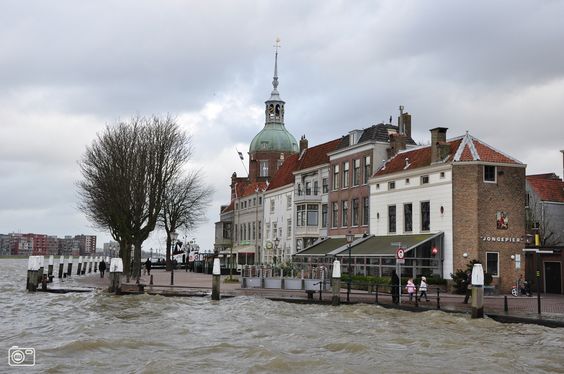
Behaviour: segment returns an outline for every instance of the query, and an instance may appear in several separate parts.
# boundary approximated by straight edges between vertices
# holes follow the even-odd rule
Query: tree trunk
[[[133,269],[132,276],[137,280],[139,280],[141,273],[141,243],[139,242],[135,244],[134,249]]]
[[[169,238],[167,234],[166,247],[166,271],[170,271],[172,270],[171,245],[171,241],[170,236]]]

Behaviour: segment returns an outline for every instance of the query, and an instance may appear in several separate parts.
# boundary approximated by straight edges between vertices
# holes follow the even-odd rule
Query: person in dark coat
[[[465,298],[463,302],[465,304],[467,304],[471,296],[471,291],[472,293],[471,287],[472,279],[472,275],[471,271],[467,271],[466,275],[465,286],[466,284],[466,289]]]
[[[145,267],[148,275],[150,275],[151,267],[151,261],[149,257],[145,263]]]
[[[101,278],[104,278],[104,274],[106,269],[106,264],[104,260],[102,259],[100,263],[99,262],[99,266],[100,274]]]
[[[397,274],[395,270],[392,271],[391,281],[392,291],[392,299],[393,303],[398,304],[399,302],[400,282],[399,277]]]

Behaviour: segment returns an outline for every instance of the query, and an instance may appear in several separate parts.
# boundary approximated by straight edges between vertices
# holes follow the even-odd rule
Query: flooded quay
[[[100,291],[64,294],[38,293],[32,294],[25,292],[26,260],[0,259],[0,336],[6,357],[0,367],[0,372],[15,371],[8,366],[8,352],[13,346],[35,349],[35,366],[25,368],[25,372],[65,373],[69,372],[122,373],[186,372],[191,373],[391,373],[404,372],[427,373],[477,372],[498,373],[545,373],[564,372],[564,331],[535,325],[501,324],[489,319],[473,320],[463,314],[451,314],[435,311],[416,313],[360,304],[338,306],[284,303],[253,297],[237,297],[214,302],[207,298],[179,298],[145,295],[117,296]],[[71,278],[66,284],[74,285]]]

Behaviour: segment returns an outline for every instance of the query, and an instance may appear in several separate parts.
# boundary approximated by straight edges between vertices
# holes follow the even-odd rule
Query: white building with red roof
[[[378,169],[370,180],[370,234],[379,239],[377,243],[409,243],[406,253],[406,262],[402,269],[403,275],[416,276],[436,273],[447,279],[458,269],[465,269],[468,262],[475,259],[482,263],[486,272],[492,275],[494,285],[500,290],[508,291],[524,266],[524,258],[522,254],[525,244],[524,210],[525,192],[525,169],[526,165],[467,133],[447,141],[445,128],[439,127],[431,130],[431,145],[403,151],[391,158]],[[389,268],[379,268],[380,274],[387,275],[396,264],[388,262]],[[389,248],[375,249],[374,252],[389,253]]]

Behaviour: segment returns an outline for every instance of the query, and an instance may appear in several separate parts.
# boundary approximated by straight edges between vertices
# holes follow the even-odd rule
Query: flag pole
[[[242,152],[238,151],[237,147],[236,150],[240,159],[244,169],[248,176],[248,170],[246,168],[244,161],[244,157]]]

